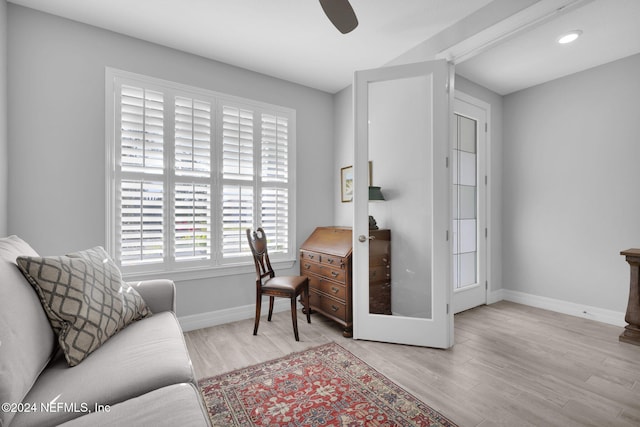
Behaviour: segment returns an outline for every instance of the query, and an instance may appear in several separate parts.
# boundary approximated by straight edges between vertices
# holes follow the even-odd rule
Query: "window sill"
[[[185,270],[161,271],[138,273],[129,273],[123,272],[123,279],[128,282],[141,281],[162,278],[172,280],[176,282],[204,279],[243,274],[255,273],[255,268],[253,264],[237,264],[212,268]],[[274,270],[283,270],[293,268],[297,260],[279,260],[271,263]]]

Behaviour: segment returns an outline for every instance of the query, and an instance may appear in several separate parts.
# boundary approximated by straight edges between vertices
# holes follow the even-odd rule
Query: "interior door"
[[[450,205],[449,138],[452,113],[453,67],[443,60],[439,60],[356,72],[354,86],[355,126],[353,262],[354,287],[353,292],[354,338],[442,348],[453,346],[453,312],[450,308],[452,295],[451,278]],[[390,292],[390,310],[380,310],[380,290],[386,285],[380,281],[379,253],[388,248],[387,271],[387,282]],[[379,193],[383,193],[384,201],[369,201],[379,198]],[[379,227],[378,231],[370,230],[370,224]],[[380,187],[379,191],[371,190],[370,186]]]
[[[486,160],[487,156],[487,106],[482,102],[462,93],[456,93],[454,104],[452,151],[452,259],[453,314],[487,303],[487,210],[486,206],[487,178]]]

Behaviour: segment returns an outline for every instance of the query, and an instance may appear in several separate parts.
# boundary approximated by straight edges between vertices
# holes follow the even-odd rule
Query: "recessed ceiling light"
[[[573,30],[561,36],[557,41],[561,44],[567,44],[572,42],[576,40],[582,34],[582,30]]]

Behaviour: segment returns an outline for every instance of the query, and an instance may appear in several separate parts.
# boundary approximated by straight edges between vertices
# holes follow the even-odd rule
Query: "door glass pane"
[[[477,172],[477,121],[460,115],[455,114],[456,130],[452,157],[453,181],[453,222],[452,226],[453,234],[453,283],[454,289],[460,289],[477,283]]]
[[[432,319],[432,244],[431,137],[430,133],[432,112],[431,75],[395,80],[369,83],[368,113],[369,125],[369,134],[370,185],[380,188],[385,201],[369,201],[369,213],[379,230],[370,230],[370,239],[369,313]]]

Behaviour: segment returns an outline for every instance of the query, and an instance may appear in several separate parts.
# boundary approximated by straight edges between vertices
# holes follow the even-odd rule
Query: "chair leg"
[[[306,283],[304,294],[305,292],[305,300],[306,312],[307,322],[311,324],[310,315],[310,298],[308,282]]]
[[[270,321],[272,320],[272,316],[274,304],[274,299],[276,299],[272,296],[270,296],[269,303],[268,321]]]
[[[260,294],[257,296],[256,303],[256,310],[254,328],[253,335],[257,335],[257,333],[259,325],[261,312],[261,304],[262,298]]]
[[[296,296],[291,297],[291,308],[292,320],[294,332],[295,340],[299,341],[298,327],[297,324]]]

